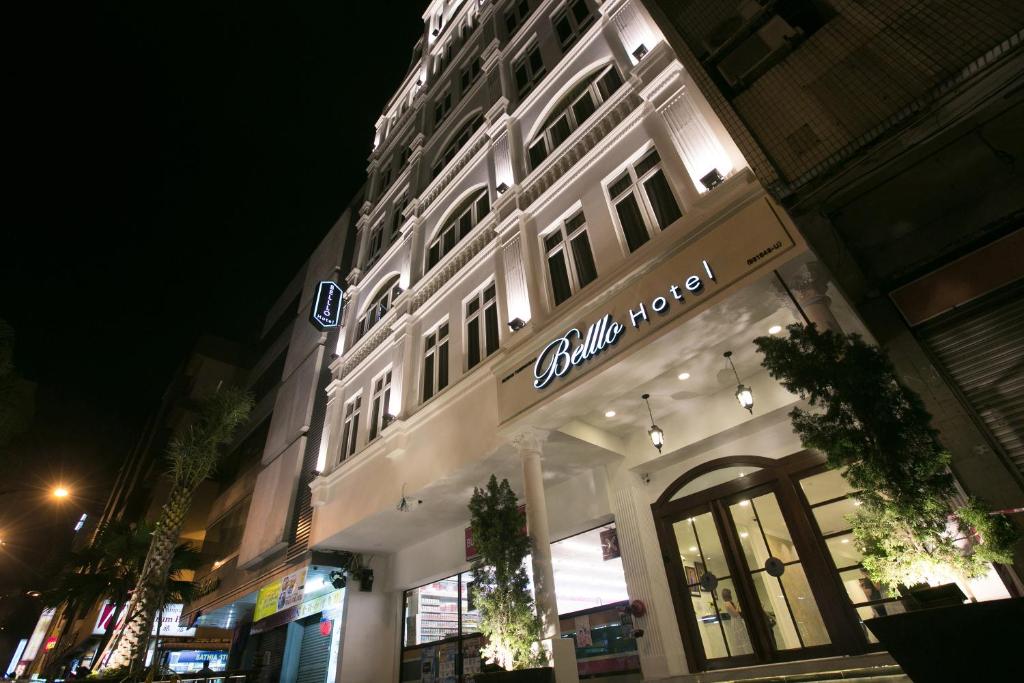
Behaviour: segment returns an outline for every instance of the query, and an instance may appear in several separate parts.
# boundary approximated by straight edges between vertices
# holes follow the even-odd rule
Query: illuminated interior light
[[[773,325],[768,330],[769,334],[774,335],[779,333],[783,330],[781,325]]]
[[[616,412],[615,410],[608,410],[604,413],[606,418],[611,418],[615,417],[617,413]]]
[[[691,376],[689,372],[683,372],[678,375],[678,379],[682,381],[688,380]]]

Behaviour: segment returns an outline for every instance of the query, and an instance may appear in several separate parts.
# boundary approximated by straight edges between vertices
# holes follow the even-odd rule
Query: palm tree
[[[48,606],[66,605],[68,623],[85,615],[91,607],[105,600],[114,607],[96,651],[102,651],[109,641],[139,578],[153,534],[154,526],[145,522],[133,523],[112,520],[100,529],[91,544],[82,550],[74,552],[51,588],[43,593],[43,601]],[[180,544],[175,548],[171,563],[167,588],[168,602],[188,602],[206,590],[206,585],[184,579],[184,572],[196,569],[200,563],[200,552],[191,544]]]
[[[238,388],[220,387],[216,391],[199,401],[194,422],[171,441],[168,449],[169,475],[172,481],[172,488],[155,529],[141,573],[128,605],[125,619],[107,648],[109,655],[106,662],[101,664],[104,668],[127,668],[131,671],[139,670],[143,662],[153,621],[167,594],[167,583],[174,551],[185,518],[191,506],[194,493],[201,483],[213,474],[220,460],[222,447],[229,443],[238,427],[246,421],[253,405],[252,396]]]

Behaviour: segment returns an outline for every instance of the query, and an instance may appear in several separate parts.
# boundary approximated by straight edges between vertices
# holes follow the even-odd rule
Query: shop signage
[[[52,621],[55,612],[55,608],[47,608],[42,612],[30,637],[27,645],[23,654],[23,661],[31,661],[35,658]]]
[[[343,309],[344,293],[341,287],[333,281],[321,281],[317,287],[310,315],[310,320],[315,327],[320,330],[337,327],[340,323],[341,315]]]
[[[46,639],[44,646],[44,651],[52,651],[56,647],[58,639],[57,636],[51,636]]]
[[[615,344],[627,331],[626,325],[615,320],[611,314],[606,314],[595,322],[583,333],[577,328],[570,329],[561,337],[552,341],[541,351],[534,364],[534,387],[539,390],[545,388],[555,379],[566,375],[571,369],[596,356]],[[660,295],[648,302],[642,302],[628,310],[629,325],[635,329],[651,321],[651,314],[666,315],[673,304],[685,304],[687,295],[698,296],[704,292],[708,283],[718,283],[708,259],[702,259],[703,273],[690,275],[682,280],[682,286],[673,282],[667,288],[668,296]]]
[[[264,586],[259,590],[253,618],[257,621],[278,612],[296,605],[302,602],[307,567],[302,568]]]
[[[108,601],[104,601],[101,608],[95,625],[92,631],[93,635],[103,635],[106,631],[114,612],[114,605]]]

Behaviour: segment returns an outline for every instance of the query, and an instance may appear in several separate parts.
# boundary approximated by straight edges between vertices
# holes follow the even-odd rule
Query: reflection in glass
[[[855,491],[849,484],[838,470],[830,469],[815,475],[800,479],[800,485],[808,501],[812,505],[828,500],[832,500],[849,494]]]
[[[857,546],[852,534],[844,534],[839,536],[826,539],[826,544],[830,553],[837,568],[843,568],[852,566],[860,563],[863,557]]]
[[[830,640],[815,599],[811,591],[802,565],[798,563],[786,567],[785,573],[780,577],[785,595],[805,647],[828,644]]]
[[[813,513],[822,534],[826,535],[850,529],[851,525],[847,518],[858,511],[856,500],[845,498],[838,501],[814,508]]]

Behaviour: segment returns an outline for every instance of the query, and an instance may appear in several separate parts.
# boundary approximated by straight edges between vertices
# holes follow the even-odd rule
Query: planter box
[[[1022,625],[1024,621],[1024,598],[1009,599],[926,609],[865,620],[866,625],[911,679],[918,683],[933,681],[1003,681],[1018,680],[1021,670],[1020,658]]]
[[[504,671],[488,673],[481,673],[473,676],[474,683],[554,683],[554,669],[549,667],[538,668],[524,669],[510,672]]]

